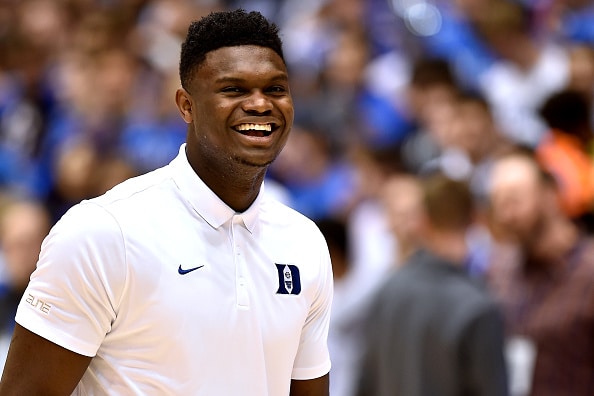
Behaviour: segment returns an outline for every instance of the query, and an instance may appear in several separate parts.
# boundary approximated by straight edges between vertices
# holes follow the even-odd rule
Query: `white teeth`
[[[272,128],[271,124],[242,124],[236,127],[236,129],[240,131],[246,131],[250,130],[265,131],[270,132]]]

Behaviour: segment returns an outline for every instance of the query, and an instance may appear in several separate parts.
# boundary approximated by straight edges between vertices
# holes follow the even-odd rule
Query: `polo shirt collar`
[[[186,144],[184,143],[180,148],[179,152],[177,157],[171,161],[170,166],[173,170],[172,177],[182,194],[192,206],[197,213],[213,228],[218,228],[228,221],[232,220],[235,215],[239,216],[247,230],[252,233],[256,225],[258,218],[260,206],[263,200],[264,192],[263,185],[261,188],[257,198],[247,210],[241,213],[235,211],[220,199],[201,179],[195,172],[188,161],[185,150]]]

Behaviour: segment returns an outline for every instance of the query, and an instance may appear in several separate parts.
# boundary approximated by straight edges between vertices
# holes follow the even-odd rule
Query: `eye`
[[[280,85],[276,85],[271,87],[266,90],[268,93],[275,94],[284,94],[287,92],[287,88],[284,86]]]
[[[226,87],[225,86],[222,90],[221,88],[221,92],[225,93],[234,94],[239,94],[244,92],[245,91],[241,88],[236,86],[230,86]]]

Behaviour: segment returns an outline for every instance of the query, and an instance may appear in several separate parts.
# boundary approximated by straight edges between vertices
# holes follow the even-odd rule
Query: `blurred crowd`
[[[187,129],[174,104],[180,45],[189,22],[211,11],[240,7],[260,11],[280,26],[295,105],[295,126],[286,147],[269,171],[265,189],[318,223],[330,244],[335,278],[335,295],[330,340],[333,363],[331,395],[354,396],[359,383],[359,363],[366,347],[365,325],[376,292],[387,278],[413,261],[427,238],[425,178],[437,173],[466,186],[472,197],[472,220],[465,229],[466,250],[460,266],[470,280],[484,287],[499,305],[505,322],[509,386],[514,395],[594,395],[594,256],[590,239],[594,229],[594,4],[588,0],[9,0],[0,0],[0,299],[0,350],[11,336],[15,306],[33,269],[43,236],[65,211],[80,200],[101,194],[119,182],[168,163],[176,155]]]

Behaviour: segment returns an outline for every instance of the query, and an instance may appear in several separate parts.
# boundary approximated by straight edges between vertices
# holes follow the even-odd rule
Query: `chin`
[[[256,168],[266,168],[272,163],[274,159],[259,159],[253,158],[237,157],[236,159],[240,164]]]
[[[267,167],[275,160],[279,153],[273,155],[269,152],[255,152],[257,153],[252,152],[250,153],[243,153],[235,156],[235,159],[239,164],[254,167],[258,167],[263,168]]]

